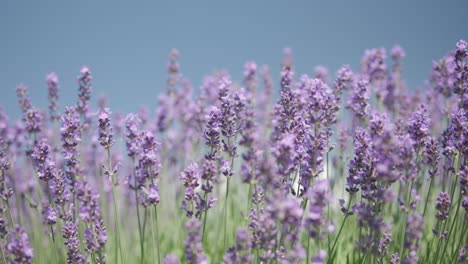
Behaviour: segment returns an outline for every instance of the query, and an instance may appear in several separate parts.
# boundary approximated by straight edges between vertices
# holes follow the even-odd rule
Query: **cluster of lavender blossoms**
[[[224,70],[205,77],[197,92],[182,72],[179,51],[171,50],[168,60],[166,89],[158,98],[156,108],[143,107],[135,113],[112,113],[105,98],[99,98],[94,106],[91,69],[83,66],[77,78],[77,96],[75,105],[61,108],[58,76],[53,71],[47,75],[44,92],[49,101],[46,110],[35,107],[24,84],[15,88],[21,115],[16,121],[8,116],[6,109],[0,108],[0,263],[161,263],[170,264],[325,263],[468,263],[468,42],[460,40],[448,54],[428,65],[429,76],[423,91],[406,87],[404,76],[405,52],[399,44],[390,49],[376,48],[365,51],[358,70],[343,64],[334,76],[328,68],[319,64],[310,75],[297,75],[291,48],[285,48],[277,86],[268,66],[249,61],[244,64],[242,80],[236,81]]]

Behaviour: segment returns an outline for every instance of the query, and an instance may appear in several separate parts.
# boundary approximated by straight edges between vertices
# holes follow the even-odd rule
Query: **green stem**
[[[115,229],[116,235],[115,240],[116,244],[115,253],[116,263],[118,263],[118,259],[119,255],[122,262],[123,262],[123,259],[120,241],[119,219],[118,208],[116,197],[117,197],[115,187],[113,176],[114,178],[114,176],[112,164],[110,152],[110,148],[107,148],[108,161],[109,165],[108,169],[110,174],[110,179],[112,188],[112,192],[114,208],[114,215]]]
[[[431,193],[431,189],[433,184],[433,178],[435,177],[431,177],[430,182],[429,188],[428,189],[426,198],[425,203],[424,209],[423,212],[423,219],[424,219],[426,212],[429,199]]]
[[[202,243],[204,242],[205,234],[205,229],[207,220],[208,206],[208,194],[205,193],[205,197],[204,198],[206,203],[205,208],[205,210],[203,216],[204,219],[203,220],[202,237]]]
[[[6,256],[2,245],[0,243],[0,249],[2,256],[2,260],[3,258],[4,263],[8,263],[6,259]]]
[[[330,189],[331,185],[329,177],[330,177],[329,172],[329,156],[328,143],[328,139],[327,141],[327,145],[326,162],[326,171],[327,169],[326,176],[328,184],[327,191],[327,196]],[[329,251],[331,250],[330,245],[330,232],[327,232],[327,238],[328,254],[332,253]],[[329,222],[330,216],[330,202],[328,202],[327,205],[327,219]]]
[[[227,242],[227,223],[228,201],[229,187],[230,177],[228,176],[226,184],[226,190],[224,208],[224,245],[223,249],[224,251],[226,250]]]
[[[462,230],[459,241],[456,247],[453,251],[451,259],[452,264],[453,263],[453,259],[454,259],[456,255],[459,250],[463,240],[465,238],[465,234],[467,229],[467,225],[464,225],[462,229]]]
[[[135,164],[135,160],[136,159],[132,158],[133,169],[134,181],[134,190],[135,198],[138,224],[139,234],[140,245],[141,259],[141,263],[145,262],[144,261],[144,244],[142,238],[142,229],[140,215],[139,206],[138,195],[138,191],[136,186],[137,184],[136,177]]]
[[[156,253],[157,251],[156,246],[155,229],[154,219],[150,210],[151,217],[150,215],[151,223],[151,231],[152,235],[153,255],[153,263],[156,263]],[[158,257],[159,259],[159,256]]]
[[[158,259],[158,264],[161,264],[161,260],[160,249],[159,235],[158,220],[157,208],[155,205],[154,210],[155,222],[156,222],[154,226],[155,226],[156,236],[157,249]]]
[[[453,231],[454,225],[457,221],[457,218],[462,198],[460,197],[458,202],[456,212],[452,223],[448,234],[446,240],[446,242],[444,248],[442,252],[441,259],[445,254],[446,250],[449,243],[450,237]]]
[[[203,220],[202,237],[202,244],[203,244],[205,236],[206,222],[207,221],[208,205],[209,194],[206,191],[204,195],[205,205],[205,210],[203,214]],[[211,147],[209,156],[212,156],[213,154],[213,147]],[[208,184],[208,179],[206,179],[206,184]]]
[[[347,219],[348,219],[349,215],[347,211],[346,214],[339,229],[338,233],[336,237],[330,252],[331,253],[329,258],[328,263],[332,263],[330,261],[332,260],[331,256],[333,255],[334,251],[340,236]],[[349,202],[348,203],[347,210],[348,212],[351,206],[353,196],[351,195]]]
[[[307,264],[311,263],[310,262],[310,236],[308,233],[307,248]]]

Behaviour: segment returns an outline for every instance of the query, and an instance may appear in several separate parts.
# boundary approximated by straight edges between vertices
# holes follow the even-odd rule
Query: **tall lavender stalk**
[[[132,162],[132,169],[133,183],[130,179],[130,188],[132,188],[134,192],[135,198],[135,203],[138,225],[140,248],[141,259],[141,263],[143,263],[145,254],[144,253],[144,237],[142,225],[140,215],[140,204],[138,196],[138,191],[141,187],[137,178],[136,171],[136,165],[135,163],[139,153],[140,141],[138,129],[139,118],[136,115],[130,114],[126,117],[125,129],[126,127],[126,139],[127,155],[131,158]]]
[[[120,238],[119,217],[117,199],[116,189],[116,185],[118,185],[118,181],[116,178],[117,169],[117,165],[113,165],[110,150],[112,146],[115,142],[113,137],[114,137],[112,129],[110,122],[110,117],[111,111],[107,108],[100,110],[98,117],[99,139],[100,145],[103,146],[107,153],[108,165],[104,165],[104,175],[108,177],[112,187],[112,192],[114,208],[114,212],[115,238],[115,262],[118,263],[119,254],[122,262],[123,262],[123,258]]]
[[[154,261],[160,263],[161,257],[159,246],[159,234],[158,221],[157,206],[160,201],[158,182],[159,170],[160,166],[161,166],[158,155],[159,147],[160,143],[156,141],[155,136],[149,131],[145,130],[140,133],[141,146],[140,144],[140,157],[137,169],[139,185],[143,192],[143,199],[142,203],[146,207],[150,206],[150,209],[155,209],[150,214],[151,226],[154,251],[153,253]]]

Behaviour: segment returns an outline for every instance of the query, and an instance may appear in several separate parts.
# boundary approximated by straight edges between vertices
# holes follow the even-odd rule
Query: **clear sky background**
[[[88,65],[93,73],[94,99],[101,95],[107,95],[112,111],[136,111],[141,104],[155,108],[158,93],[165,89],[167,54],[174,47],[181,52],[181,70],[197,88],[204,76],[218,69],[227,69],[235,79],[241,79],[244,61],[253,60],[260,64],[269,64],[277,81],[284,46],[292,47],[297,74],[312,73],[315,66],[319,64],[327,66],[333,74],[342,64],[350,64],[355,70],[365,49],[376,47],[390,48],[397,43],[405,48],[407,56],[404,62],[405,77],[410,87],[416,87],[423,84],[429,74],[432,60],[439,58],[455,47],[456,41],[462,38],[468,39],[468,0],[442,1],[410,1],[406,0],[388,1],[226,1],[46,1],[6,0],[0,2],[0,103],[12,118],[20,114],[14,88],[21,83],[27,86],[34,104],[44,108],[47,104],[47,90],[44,79],[48,72],[54,71],[58,74],[60,83],[60,106],[75,104],[77,91],[76,77],[82,65]]]

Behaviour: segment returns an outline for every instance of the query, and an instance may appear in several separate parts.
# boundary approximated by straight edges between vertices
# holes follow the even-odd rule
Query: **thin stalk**
[[[467,229],[467,227],[465,224],[462,229],[462,230],[459,241],[456,247],[457,248],[454,248],[451,258],[451,262],[453,262],[453,260],[455,257],[457,252],[458,252],[464,238],[465,238],[465,234]]]
[[[228,175],[226,183],[226,190],[224,208],[224,246],[223,251],[226,251],[227,243],[227,221],[228,203],[229,185],[230,179],[232,176],[233,175]],[[234,167],[234,163],[235,157],[234,154],[231,158],[231,163],[230,172],[228,173],[232,173]],[[229,149],[231,146],[230,139],[228,137],[228,143]]]
[[[327,145],[326,162],[326,176],[328,184],[327,191],[327,196],[329,191],[330,186],[329,171],[329,158],[328,143],[328,139],[327,141]],[[330,245],[330,232],[327,232],[327,240],[328,254],[332,253],[329,251],[331,250]],[[330,204],[328,201],[327,206],[327,218],[329,221],[330,217]]]
[[[160,249],[159,235],[158,220],[157,208],[155,205],[154,209],[155,221],[156,222],[155,225],[157,245],[158,263],[159,264],[161,264],[161,260]]]
[[[153,263],[156,263],[156,254],[157,250],[156,247],[156,243],[154,223],[154,219],[152,215],[152,213],[150,210],[151,228],[152,239],[153,251]]]
[[[457,221],[457,218],[462,198],[460,196],[458,203],[457,202],[457,207],[455,215],[452,223],[448,234],[446,240],[446,242],[444,248],[442,252],[441,259],[445,254],[446,250],[450,240],[450,237],[453,231],[454,225]]]
[[[229,187],[230,177],[227,178],[226,187],[226,191],[224,207],[224,248],[223,246],[224,251],[226,250],[227,242],[227,223],[228,201]]]
[[[6,201],[7,207],[8,215],[10,222],[13,228],[15,226],[14,223],[14,219],[12,215],[11,208],[11,207],[8,200]]]
[[[205,229],[207,220],[208,206],[208,198],[209,198],[207,194],[206,193],[204,198],[206,203],[205,208],[206,206],[203,216],[204,219],[203,220],[202,237],[202,243],[204,242],[205,234]]]
[[[114,206],[114,215],[115,229],[116,235],[115,240],[116,244],[115,253],[116,263],[118,263],[119,251],[120,253],[120,257],[122,262],[123,262],[123,258],[122,253],[120,241],[120,235],[118,213],[118,207],[116,197],[116,190],[113,177],[114,177],[113,169],[112,164],[110,152],[110,148],[107,148],[108,161],[109,165],[108,170],[109,170],[112,189],[113,202]]]
[[[56,246],[54,233],[52,225],[50,226],[51,238],[51,239],[53,243],[53,245],[55,256],[55,262],[58,263],[59,263],[58,259],[57,248]]]
[[[429,199],[431,193],[431,189],[433,184],[433,178],[435,177],[431,177],[430,182],[430,183],[427,193],[425,201],[425,204],[423,212],[423,219],[424,219],[426,212]]]
[[[206,191],[204,195],[205,205],[205,210],[203,214],[203,220],[202,237],[202,244],[203,244],[205,236],[206,222],[207,221],[208,205],[209,194]],[[214,155],[213,154],[213,147],[210,147],[210,156]],[[208,179],[207,178],[206,183],[208,183]]]
[[[248,191],[247,202],[246,214],[247,216],[250,210],[252,198],[252,185],[253,184],[249,183],[249,187]]]
[[[404,245],[406,234],[407,219],[408,213],[406,212],[403,213],[405,214],[402,231],[402,235],[400,247],[400,253],[399,255],[402,260],[404,256],[403,256],[405,249]],[[414,182],[414,178],[411,182],[409,190],[407,190],[408,192],[408,198],[405,202],[405,206],[407,206],[410,204],[411,200],[413,186]],[[418,156],[417,159],[418,161]],[[419,154],[418,155],[419,157]]]
[[[307,247],[307,264],[311,263],[310,262],[310,234],[308,234]]]
[[[138,191],[136,187],[137,184],[136,179],[135,162],[135,158],[132,158],[132,163],[134,179],[134,190],[135,198],[138,224],[139,234],[140,245],[141,259],[141,263],[145,262],[144,261],[144,244],[142,238],[142,228],[141,223],[139,206],[138,195]]]
[[[6,259],[6,256],[2,245],[0,245],[0,250],[2,255],[3,263],[8,263]]]
[[[330,252],[332,254],[328,255],[331,257],[332,256],[338,241],[342,231],[347,219],[348,219],[349,215],[348,213],[347,213],[344,218],[342,223],[340,227],[334,242]],[[351,205],[353,196],[351,195],[349,202],[348,201],[347,211],[349,210]],[[328,263],[332,263],[330,261],[333,259],[329,258]]]

